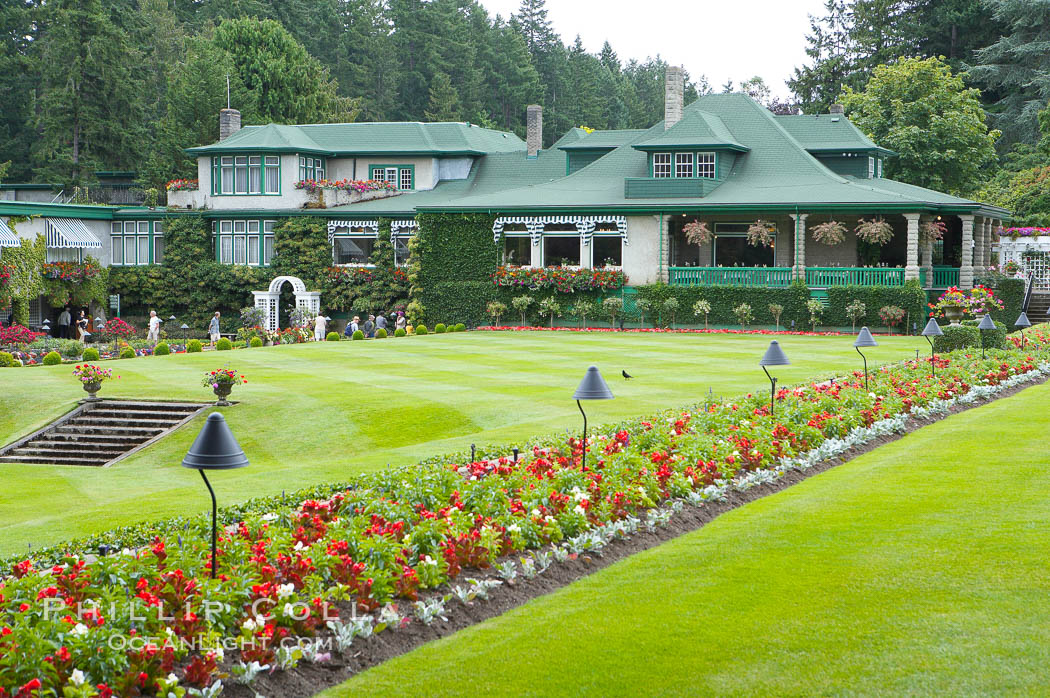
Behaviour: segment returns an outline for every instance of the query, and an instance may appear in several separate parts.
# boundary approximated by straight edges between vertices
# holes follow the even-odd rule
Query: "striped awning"
[[[327,225],[328,231],[329,245],[333,244],[337,229],[343,228],[347,229],[347,235],[351,234],[353,229],[362,229],[365,235],[369,235],[368,230],[371,229],[371,235],[378,236],[379,221],[374,219],[368,220],[337,220],[329,219]]]
[[[538,245],[547,225],[574,225],[586,244],[590,244],[597,223],[614,224],[625,245],[629,244],[626,216],[618,215],[595,215],[591,216],[577,215],[563,215],[561,216],[501,216],[496,219],[492,227],[494,243],[498,244],[506,225],[519,224],[524,224],[529,235],[534,245]]]
[[[67,248],[102,248],[103,244],[92,234],[80,219],[46,218],[47,247],[52,249]]]
[[[21,243],[20,239],[3,220],[0,220],[0,247],[19,247]]]

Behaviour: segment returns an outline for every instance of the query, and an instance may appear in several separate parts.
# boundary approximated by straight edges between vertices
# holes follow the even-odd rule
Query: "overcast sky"
[[[808,14],[823,15],[823,0],[645,0],[641,2],[621,0],[547,0],[548,18],[565,43],[570,45],[578,33],[588,51],[597,53],[605,40],[609,41],[622,61],[659,55],[672,64],[682,64],[691,76],[705,75],[716,92],[728,79],[738,83],[755,75],[762,76],[775,94],[786,96],[790,93],[784,83],[795,67],[805,63],[805,36],[809,28]],[[517,10],[521,0],[479,0],[492,13],[508,17]]]

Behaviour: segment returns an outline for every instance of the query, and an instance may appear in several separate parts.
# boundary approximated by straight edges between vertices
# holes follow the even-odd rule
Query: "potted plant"
[[[227,406],[231,404],[227,399],[231,392],[234,385],[247,383],[246,379],[236,371],[228,368],[224,368],[219,370],[209,372],[204,375],[202,382],[202,387],[210,387],[218,398],[215,406]]]
[[[934,315],[941,315],[947,318],[951,325],[958,326],[964,315],[969,311],[971,303],[969,295],[956,287],[950,287],[939,297],[936,303],[929,305]]]
[[[97,394],[101,388],[104,381],[113,378],[113,374],[112,369],[107,369],[91,364],[82,364],[76,366],[73,371],[73,376],[77,378],[82,384],[83,389],[89,394],[89,398],[85,398],[85,402],[92,402],[99,401]]]

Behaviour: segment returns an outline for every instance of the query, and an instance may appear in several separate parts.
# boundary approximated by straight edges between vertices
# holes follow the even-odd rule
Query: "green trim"
[[[397,186],[399,191],[414,191],[416,182],[415,173],[415,164],[369,164],[369,180],[375,180],[375,170],[384,170],[384,182],[385,180],[385,169],[397,169]],[[402,189],[400,185],[402,170],[409,169],[411,173],[411,187],[407,189]]]
[[[240,154],[262,152],[271,153],[305,153],[333,158],[378,157],[376,156],[395,157],[421,156],[432,157],[479,156],[488,155],[487,151],[471,149],[453,150],[390,150],[368,151],[356,150],[352,151],[313,149],[290,146],[260,147],[254,146],[239,148],[235,146],[224,146],[220,143],[215,145],[184,149],[185,153],[193,155],[210,155],[224,153],[236,153]]]
[[[211,157],[211,197],[233,197],[256,196],[281,197],[282,193],[282,167],[281,158],[277,157],[277,178],[278,188],[277,192],[266,192],[266,170],[272,166],[265,163],[266,156],[258,152],[243,152],[215,155]],[[260,167],[260,184],[263,191],[254,193],[249,192],[239,193],[223,193],[219,191],[221,187],[222,164],[220,160],[224,157],[239,158],[237,157],[250,158],[254,155],[261,158]],[[234,162],[233,166],[234,188],[236,188],[236,171],[238,166]],[[250,165],[246,163],[243,167],[250,171]],[[250,175],[246,171],[246,186]]]
[[[805,150],[811,154],[855,153],[859,153],[871,155],[896,156],[897,152],[881,147],[877,146],[875,147],[819,147],[805,148]]]
[[[59,190],[63,187],[59,184],[31,183],[23,183],[19,184],[0,184],[0,191],[5,190],[45,190],[54,191]]]
[[[711,152],[726,151],[731,151],[745,153],[750,151],[750,148],[744,146],[729,144],[707,144],[693,143],[691,144],[675,144],[672,149],[666,145],[636,145],[632,146],[634,149],[647,152],[672,152],[695,151]]]
[[[118,207],[112,206],[97,206],[77,204],[56,204],[36,202],[16,202],[0,201],[0,215],[29,216],[44,216],[58,218],[75,218],[105,220],[111,220]]]
[[[101,178],[133,178],[137,177],[137,171],[94,171],[94,176]]]
[[[642,204],[635,206],[619,204],[610,204],[606,206],[522,207],[487,207],[419,206],[416,211],[429,213],[446,212],[481,212],[504,215],[514,214],[531,215],[558,214],[610,214],[615,213],[636,214],[683,213],[689,214],[734,213],[742,211],[795,212],[796,208],[802,213],[856,212],[864,214],[894,212],[906,212],[964,214],[987,211],[986,215],[1007,220],[1008,211],[996,210],[977,204],[966,206],[951,204],[941,205],[919,202],[906,204],[888,203],[867,203],[817,204],[801,206],[791,203],[766,204],[755,202],[743,204],[720,204],[707,206],[696,204]]]

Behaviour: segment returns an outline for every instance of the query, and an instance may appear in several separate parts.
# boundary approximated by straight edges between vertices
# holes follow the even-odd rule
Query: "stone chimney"
[[[844,105],[835,103],[829,106],[829,113],[835,115],[840,115],[844,114]]]
[[[675,125],[682,117],[684,102],[684,83],[683,68],[679,66],[669,66],[666,68],[665,81],[665,130]]]
[[[220,109],[220,128],[219,141],[224,140],[241,129],[241,114],[238,110],[230,108]]]
[[[542,149],[543,129],[543,111],[542,106],[533,104],[527,106],[527,130],[526,134],[527,154],[528,157],[536,157],[540,149]]]

